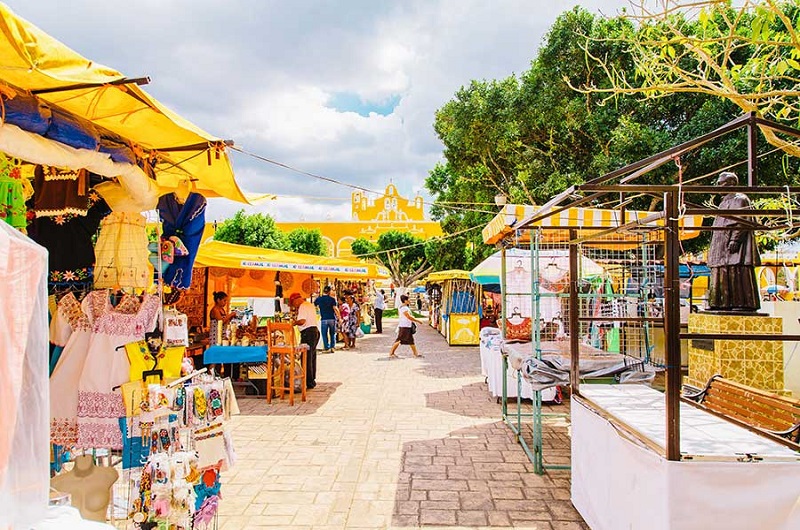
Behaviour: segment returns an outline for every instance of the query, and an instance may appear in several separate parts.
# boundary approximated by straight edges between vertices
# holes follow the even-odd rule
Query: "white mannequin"
[[[61,492],[70,494],[72,498],[72,505],[80,510],[81,515],[84,519],[105,522],[111,497],[111,488],[118,478],[118,473],[114,468],[95,466],[92,455],[83,455],[76,457],[73,469],[51,479],[51,486]]]

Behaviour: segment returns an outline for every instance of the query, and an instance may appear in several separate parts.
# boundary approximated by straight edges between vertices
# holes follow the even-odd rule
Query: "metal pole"
[[[507,326],[506,321],[507,309],[507,289],[506,280],[507,270],[506,250],[505,246],[501,241],[501,275],[500,279],[501,293],[501,330],[503,342],[507,335]],[[508,363],[506,355],[501,352],[502,366],[502,387],[501,408],[503,421],[507,421],[507,381]]]
[[[569,298],[569,329],[570,351],[571,358],[570,365],[570,382],[571,394],[575,396],[580,395],[579,360],[580,356],[579,301],[578,293],[580,280],[579,277],[579,245],[571,242],[577,238],[577,229],[570,229],[569,262],[570,287]]]
[[[666,223],[665,230],[665,279],[664,283],[665,299],[665,315],[666,371],[666,430],[667,434],[666,447],[667,459],[671,461],[680,461],[680,408],[681,374],[680,365],[681,361],[680,342],[680,294],[679,257],[680,249],[678,219],[679,215],[679,198],[677,188],[665,194]]]
[[[756,116],[754,112],[751,111],[747,129],[748,133],[748,186],[751,187],[755,186],[757,182],[758,162],[757,148],[758,134],[757,124],[755,120]]]

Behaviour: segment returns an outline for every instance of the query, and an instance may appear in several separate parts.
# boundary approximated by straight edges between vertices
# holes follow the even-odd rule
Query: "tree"
[[[319,228],[309,229],[301,227],[290,231],[287,236],[288,244],[288,249],[293,252],[321,256],[327,255],[327,250]]]
[[[610,98],[629,95],[652,100],[678,94],[702,94],[727,100],[746,113],[752,111],[762,116],[796,125],[800,120],[800,33],[800,6],[796,1],[746,0],[735,6],[728,1],[712,0],[660,0],[655,8],[650,8],[647,0],[639,0],[628,18],[637,25],[610,39],[601,35],[584,41],[587,61],[604,72],[608,85],[600,86],[589,83],[569,83],[579,91],[604,94]],[[594,53],[591,48],[595,42],[609,40],[628,49],[634,66],[632,70],[622,70],[609,63],[605,56]],[[771,130],[761,129],[770,143],[796,156],[800,155],[800,147],[780,138]]]
[[[351,249],[354,255],[368,259],[373,259],[388,268],[397,287],[405,287],[409,286],[432,271],[432,267],[428,263],[425,256],[424,240],[408,233],[395,230],[391,230],[380,235],[376,244],[364,238],[357,238],[351,245]]]
[[[480,232],[496,212],[492,200],[499,191],[513,203],[540,204],[573,184],[579,184],[718,128],[741,112],[734,101],[703,92],[678,92],[669,97],[656,98],[616,91],[610,72],[634,80],[639,66],[628,39],[639,30],[631,17],[602,18],[578,7],[564,12],[553,24],[527,71],[502,81],[474,81],[462,88],[437,112],[434,127],[444,146],[444,161],[431,168],[425,185],[436,200],[430,214],[440,221],[445,234],[463,233],[464,248],[474,245],[471,258],[455,252],[468,269],[492,250],[481,241]],[[745,135],[729,135],[681,157],[680,164],[667,164],[639,178],[642,184],[659,184],[677,181],[679,170],[684,181],[706,177],[746,159],[747,147]],[[798,169],[798,160],[773,156],[759,160],[759,172],[765,184],[791,184]],[[632,199],[629,208],[648,210],[660,207],[660,199],[643,195]],[[701,237],[686,244],[688,249],[702,243]],[[585,206],[614,207],[613,201]],[[695,197],[699,203],[707,198]]]
[[[259,213],[248,215],[242,210],[238,210],[235,215],[219,224],[214,235],[214,240],[255,247],[280,250],[288,250],[288,241],[285,234],[277,227],[274,220],[271,216]]]

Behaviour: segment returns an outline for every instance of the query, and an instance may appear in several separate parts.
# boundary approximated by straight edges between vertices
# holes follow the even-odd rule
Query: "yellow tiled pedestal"
[[[757,388],[769,391],[784,392],[783,341],[746,340],[704,340],[690,339],[688,348],[689,366],[688,384],[702,389],[712,375],[721,374],[726,378]],[[694,313],[689,316],[688,327],[690,333],[715,333],[736,335],[759,334],[779,334],[783,332],[782,318],[776,317],[745,315],[721,315],[710,313]]]

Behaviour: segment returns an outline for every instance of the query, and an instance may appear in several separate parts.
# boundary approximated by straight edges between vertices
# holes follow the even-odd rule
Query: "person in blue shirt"
[[[313,303],[319,308],[323,343],[324,350],[320,353],[333,353],[336,342],[336,338],[337,322],[340,318],[339,308],[335,298],[331,294],[331,286],[326,286],[323,290],[324,294],[316,299]]]

